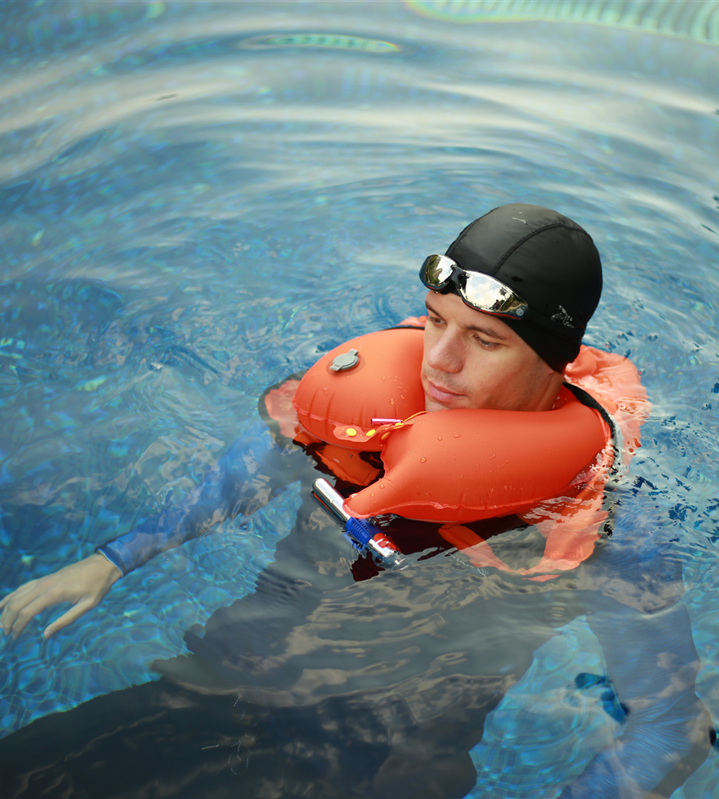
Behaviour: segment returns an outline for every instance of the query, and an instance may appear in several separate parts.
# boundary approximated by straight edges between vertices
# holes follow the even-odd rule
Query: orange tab
[[[268,416],[278,422],[281,434],[290,439],[294,439],[300,425],[296,409],[293,404],[293,400],[300,382],[296,379],[290,379],[277,388],[270,389],[265,395],[264,400]]]

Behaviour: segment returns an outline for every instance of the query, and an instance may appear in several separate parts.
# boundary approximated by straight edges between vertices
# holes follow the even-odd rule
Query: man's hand
[[[44,629],[44,638],[48,638],[80,617],[99,603],[117,580],[122,576],[120,570],[99,553],[95,553],[87,558],[37,580],[33,580],[21,586],[0,601],[2,629],[5,635],[12,633],[13,639],[20,635],[32,618],[51,605],[72,601],[74,606]]]

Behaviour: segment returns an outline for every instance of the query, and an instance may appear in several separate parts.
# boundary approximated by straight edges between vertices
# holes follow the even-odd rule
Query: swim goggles
[[[529,309],[527,302],[501,282],[490,276],[482,273],[465,271],[451,257],[434,254],[427,257],[423,263],[419,273],[420,279],[425,287],[433,291],[444,293],[450,291],[455,291],[468,306],[480,311],[519,320],[523,318]]]

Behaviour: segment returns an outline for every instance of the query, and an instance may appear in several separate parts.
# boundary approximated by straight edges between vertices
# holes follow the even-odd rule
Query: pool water
[[[256,400],[267,386],[309,366],[321,353],[352,336],[395,324],[423,307],[415,271],[424,256],[447,246],[465,223],[496,205],[520,200],[557,208],[590,230],[604,259],[605,291],[586,343],[629,356],[640,369],[654,407],[627,482],[637,500],[659,512],[682,562],[695,643],[703,661],[697,692],[719,722],[718,544],[719,278],[719,3],[699,3],[575,4],[444,2],[319,3],[111,3],[70,1],[8,4],[0,28],[0,228],[3,242],[0,290],[0,590],[4,592],[86,555],[193,487],[227,444],[256,421]],[[157,559],[120,581],[97,609],[47,642],[40,633],[58,609],[42,614],[17,641],[0,641],[0,715],[3,734],[88,698],[156,678],[148,664],[184,651],[183,632],[251,589],[279,540],[291,530],[301,500],[299,483],[290,485],[263,510]],[[475,796],[550,797],[622,728],[602,678],[606,670],[597,641],[581,616],[536,652],[532,667],[491,715],[473,757],[479,773]],[[712,755],[673,797],[714,796],[719,788],[719,758]],[[597,684],[577,688],[579,673],[598,674]]]

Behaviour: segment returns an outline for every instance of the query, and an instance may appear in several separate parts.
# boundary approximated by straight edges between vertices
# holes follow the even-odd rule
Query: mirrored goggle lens
[[[460,294],[465,301],[474,308],[490,313],[517,318],[523,317],[527,309],[527,304],[516,294],[490,276],[477,273],[465,273],[465,285],[460,288]]]
[[[435,254],[427,257],[423,263],[420,272],[420,278],[423,284],[428,288],[436,290],[444,288],[448,283],[452,275],[453,271],[457,266],[453,260],[445,256]]]
[[[480,311],[519,319],[523,317],[528,308],[527,303],[520,297],[493,277],[481,273],[464,271],[453,259],[446,256],[434,254],[425,259],[420,270],[420,279],[427,288],[434,290],[443,290],[451,283],[465,303]]]

